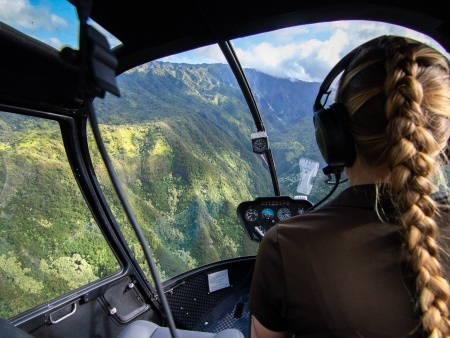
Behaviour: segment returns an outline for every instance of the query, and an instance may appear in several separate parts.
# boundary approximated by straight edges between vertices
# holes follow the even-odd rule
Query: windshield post
[[[237,80],[254,120],[258,132],[264,132],[265,130],[264,124],[251,89],[241,65],[234,50],[230,41],[220,41],[218,44],[231,68]],[[269,147],[264,153],[266,157],[268,164],[272,181],[275,196],[280,196],[280,191],[276,171],[275,165],[271,150]]]

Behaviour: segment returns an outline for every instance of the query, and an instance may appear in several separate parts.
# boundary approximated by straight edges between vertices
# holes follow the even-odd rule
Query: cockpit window
[[[236,213],[237,206],[241,201],[272,194],[271,180],[264,161],[253,153],[249,136],[254,128],[252,119],[236,80],[229,66],[225,64],[194,64],[154,61],[135,68],[119,76],[118,81],[121,92],[121,98],[110,96],[95,101],[102,134],[131,204],[153,252],[162,277],[166,279],[199,266],[226,259],[256,254],[256,245],[249,240],[240,225]],[[115,214],[129,243],[140,263],[145,261],[119,204],[114,202],[112,193],[107,196],[112,203]],[[103,169],[93,149],[94,161],[98,172]],[[107,182],[101,181],[107,191],[111,191]],[[215,45],[216,51],[220,53],[219,47]]]
[[[40,0],[1,0],[0,21],[59,50],[66,46],[76,49],[78,49],[78,16],[75,8],[69,1],[63,0],[50,1]],[[106,36],[112,48],[122,43],[118,39],[90,19],[89,23],[94,26]]]
[[[0,111],[0,313],[0,317],[6,319],[112,274],[120,270],[120,265],[111,249],[106,242],[79,189],[67,159],[59,125],[56,121],[24,116]]]
[[[251,134],[257,132],[256,127],[238,84],[219,47],[216,44],[141,65],[117,77],[122,96],[95,100],[95,107],[107,147],[132,206],[151,248],[163,280],[206,264],[230,258],[256,254],[256,248],[239,225],[236,210],[239,203],[274,194],[267,157],[252,151]],[[316,144],[312,122],[312,106],[322,80],[334,64],[352,48],[371,37],[387,33],[407,35],[403,28],[368,22],[339,22],[292,28],[232,41],[258,104],[269,139],[282,195],[318,202],[331,190],[330,179],[321,172],[324,164]],[[144,256],[104,174],[95,146],[91,144],[95,164],[99,179],[125,236],[138,261],[144,263]],[[368,34],[355,37],[351,34],[357,24],[359,31]],[[408,35],[420,39],[417,32]]]
[[[253,91],[267,131],[277,171],[281,195],[305,197],[315,203],[324,197],[331,188],[329,178],[323,174],[321,169],[326,165],[322,158],[315,139],[313,121],[313,104],[322,81],[334,65],[351,50],[362,43],[378,36],[387,34],[407,36],[427,43],[445,53],[444,49],[435,41],[424,35],[402,27],[378,22],[360,21],[339,21],[294,27],[234,40],[232,42]],[[327,104],[333,103],[333,85]],[[343,184],[341,189],[347,185]]]

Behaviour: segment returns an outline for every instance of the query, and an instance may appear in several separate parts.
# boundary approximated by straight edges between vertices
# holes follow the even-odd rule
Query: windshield
[[[312,107],[321,82],[336,63],[351,50],[362,43],[380,35],[387,34],[407,36],[429,44],[448,55],[438,43],[423,34],[398,26],[379,22],[365,21],[338,21],[293,27],[233,40],[232,43],[252,90],[266,129],[275,164],[281,195],[306,197],[314,203],[323,198],[331,188],[329,178],[322,173],[322,169],[325,165],[315,141],[312,117],[313,113]],[[205,64],[226,63],[224,56],[211,47],[206,47],[197,50],[168,57],[162,60],[172,63]],[[265,156],[255,154],[260,160],[264,170],[268,172],[268,164]],[[314,170],[308,171],[307,166],[302,166],[302,158],[314,164]],[[334,97],[334,83],[327,104],[332,104]],[[251,132],[256,132],[254,124]],[[342,185],[337,192],[346,186]],[[250,143],[250,133],[247,137]]]
[[[322,81],[334,65],[350,51],[359,45],[375,37],[386,34],[407,36],[431,45],[445,53],[442,47],[433,40],[424,35],[402,27],[378,22],[360,21],[341,21],[335,22],[315,24],[289,28],[245,38],[234,40],[233,44],[255,96],[269,137],[277,172],[281,195],[306,197],[314,203],[323,198],[332,187],[330,178],[324,175],[321,169],[326,165],[316,144],[313,122],[313,104]],[[335,82],[331,88],[331,93],[326,105],[333,103]],[[343,183],[336,193],[349,185]]]
[[[238,85],[229,66],[224,64],[192,64],[164,62],[160,60],[142,65],[120,75],[117,80],[121,91],[120,99],[109,95],[103,100],[95,100],[95,109],[99,116],[100,128],[108,151],[130,202],[152,250],[162,278],[166,279],[206,264],[256,253],[256,245],[249,240],[240,226],[236,214],[237,205],[242,201],[271,194],[271,180],[263,161],[251,151],[251,144],[248,139],[253,127],[253,122]],[[93,144],[92,154],[100,182],[103,186],[123,233],[139,262],[145,264],[143,253],[107,180],[96,150]]]
[[[131,204],[153,252],[162,278],[166,279],[209,263],[255,254],[257,248],[240,225],[236,210],[241,202],[274,195],[267,156],[253,152],[251,136],[258,131],[238,84],[219,47],[213,45],[143,64],[122,74],[117,78],[122,97],[118,98],[109,95],[103,100],[94,100],[106,145]],[[316,144],[312,122],[312,107],[321,82],[333,65],[351,49],[374,36],[388,33],[407,34],[402,28],[367,22],[343,23],[339,22],[293,28],[232,41],[243,67],[263,119],[275,163],[281,195],[317,203],[332,189],[328,178],[321,172],[324,164]],[[123,232],[138,261],[145,264],[144,256],[104,174],[94,144],[91,151],[98,176]],[[366,27],[367,35],[356,38],[352,35],[355,26]],[[418,34],[408,33],[416,38]]]

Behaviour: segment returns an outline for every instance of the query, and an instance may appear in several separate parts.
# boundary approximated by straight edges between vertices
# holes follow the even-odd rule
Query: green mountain
[[[110,124],[137,124],[152,120],[171,119],[182,116],[189,117],[195,115],[202,119],[201,126],[202,130],[208,129],[210,123],[220,126],[221,130],[239,141],[245,149],[251,150],[250,133],[256,131],[250,113],[234,76],[228,66],[223,64],[203,65],[177,64],[155,62],[136,68],[118,77],[122,98],[109,97],[104,101],[97,102],[96,106],[102,122]],[[298,166],[298,157],[302,155],[321,161],[313,136],[312,119],[312,106],[319,87],[319,83],[312,83],[276,78],[248,68],[246,73],[270,138],[281,183],[286,182],[288,191],[293,191],[291,182],[297,182]],[[209,144],[219,144],[223,138],[217,142],[213,137]],[[234,152],[240,149],[234,147]]]
[[[219,260],[256,253],[256,245],[248,240],[237,220],[236,207],[242,201],[273,194],[269,172],[261,157],[251,151],[250,134],[256,130],[250,113],[233,74],[226,65],[195,65],[154,62],[122,74],[118,79],[122,97],[109,96],[94,101],[103,137],[127,196],[143,229],[163,278],[167,278],[198,266]],[[0,280],[20,280],[24,287],[16,289],[4,287],[0,293],[0,299],[15,299],[0,303],[15,304],[14,309],[0,307],[0,316],[6,317],[29,306],[29,302],[37,304],[115,271],[119,267],[103,240],[80,194],[68,165],[56,123],[0,112],[0,260]],[[308,125],[312,118],[311,109],[319,84],[275,78],[253,70],[246,70],[269,135],[283,192],[294,189],[298,179],[298,156],[315,157],[313,131]],[[90,149],[99,181],[128,242],[140,263],[145,261],[121,207],[117,201],[89,133]],[[80,277],[71,279],[76,285],[67,282],[68,275]]]
[[[103,127],[103,134],[120,176],[126,179],[124,183],[127,189],[135,211],[147,230],[165,273],[170,276],[190,268],[217,260],[255,253],[255,245],[249,242],[237,223],[236,207],[242,201],[273,194],[269,172],[260,157],[251,152],[250,134],[255,131],[254,122],[231,70],[225,65],[195,65],[152,62],[121,75],[118,80],[122,98],[109,96],[104,100],[97,100],[96,109]],[[248,70],[248,77],[268,130],[277,130],[271,141],[277,161],[277,168],[283,188],[294,191],[298,181],[298,159],[300,155],[317,157],[317,151],[311,151],[314,141],[313,130],[303,122],[312,120],[311,109],[319,84],[275,78],[253,70]]]

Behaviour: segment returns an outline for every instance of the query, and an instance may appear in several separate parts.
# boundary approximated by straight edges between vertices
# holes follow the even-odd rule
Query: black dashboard
[[[237,215],[241,223],[250,239],[256,242],[260,242],[266,231],[276,224],[280,221],[295,216],[300,215],[304,213],[313,206],[312,203],[304,199],[293,199],[288,196],[276,196],[272,197],[259,197],[252,201],[248,201],[240,203],[237,208]]]

